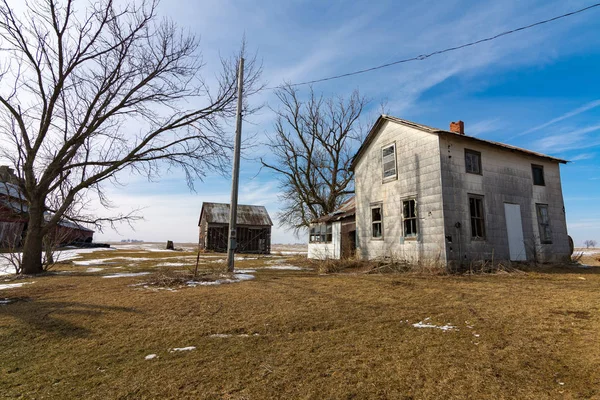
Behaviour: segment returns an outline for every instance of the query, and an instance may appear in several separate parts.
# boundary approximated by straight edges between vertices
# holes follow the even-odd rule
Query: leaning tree
[[[272,158],[261,160],[263,166],[275,172],[280,182],[282,207],[278,217],[285,226],[296,231],[309,226],[311,220],[335,211],[354,191],[350,166],[354,152],[361,138],[363,129],[360,123],[360,117],[367,103],[366,99],[355,90],[349,98],[326,98],[316,95],[312,89],[306,99],[302,99],[298,90],[289,84],[275,91],[281,105],[275,110],[277,117],[273,133],[269,135],[267,146],[272,152]]]
[[[28,226],[23,244],[22,273],[41,273],[43,240],[62,219],[96,224],[130,219],[131,215],[119,215],[109,218],[96,218],[86,204],[96,195],[103,206],[111,206],[103,190],[104,184],[116,181],[123,171],[142,173],[151,178],[157,176],[162,168],[179,167],[184,171],[188,184],[210,170],[220,170],[226,165],[231,144],[228,123],[236,108],[236,67],[243,50],[236,57],[221,60],[213,78],[204,80],[200,73],[203,67],[196,37],[179,29],[173,22],[157,17],[157,1],[143,0],[117,5],[111,0],[90,1],[84,9],[75,9],[81,3],[70,0],[33,0],[22,5],[23,11],[18,13],[4,0],[0,5],[0,156],[14,166],[19,178],[19,187],[28,205]],[[246,62],[244,96],[256,91],[260,68],[253,62]]]

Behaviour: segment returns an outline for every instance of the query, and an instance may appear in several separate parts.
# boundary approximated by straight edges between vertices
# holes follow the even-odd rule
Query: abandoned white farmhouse
[[[494,260],[536,260],[544,262],[562,260],[569,257],[571,253],[567,232],[559,165],[567,161],[504,144],[465,135],[462,121],[451,124],[449,131],[433,128],[382,114],[378,119],[355,156],[351,168],[355,171],[357,252],[363,258],[393,257],[413,262],[429,260],[442,262],[446,265],[464,261]]]

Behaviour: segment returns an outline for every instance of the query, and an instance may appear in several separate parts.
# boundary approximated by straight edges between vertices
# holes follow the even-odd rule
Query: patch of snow
[[[282,270],[304,270],[305,268],[300,267],[291,265],[283,264],[281,265],[276,265],[265,267],[264,266],[265,269]]]
[[[86,272],[90,273],[94,272],[98,272],[104,270],[104,268],[98,268],[90,267],[92,268],[88,268],[87,267]]]
[[[151,360],[158,357],[156,354],[150,354],[146,356],[145,355],[145,360]]]
[[[187,346],[189,347],[175,348],[171,349],[168,351],[172,353],[174,352],[187,351],[191,351],[196,349],[196,347],[194,346]]]
[[[12,303],[16,301],[15,299],[7,298],[0,298],[0,305],[7,305]]]
[[[149,272],[137,272],[133,273],[120,273],[108,275],[103,276],[102,278],[112,278],[129,277],[147,275],[151,273]]]
[[[306,254],[309,252],[305,251],[276,251],[274,252],[283,255],[301,255]]]
[[[238,273],[243,274],[254,273],[257,271],[254,269],[235,269],[235,272]]]
[[[166,262],[164,263],[158,264],[157,267],[176,267],[190,265],[190,264],[178,262]]]
[[[28,284],[32,284],[36,282],[19,282],[21,283],[4,284],[0,284],[0,290],[10,289],[12,288],[16,288],[23,287],[21,286]]]
[[[186,282],[186,285],[191,287],[200,286],[214,286],[223,284],[234,283],[254,279],[254,275],[241,273],[234,273],[234,279],[225,278],[223,279],[218,279],[214,281],[195,281],[191,280]]]
[[[240,334],[236,335],[228,334],[212,334],[208,337],[218,338],[222,338],[239,337],[244,337],[259,336],[259,334],[257,333],[255,333],[251,335],[249,334]]]
[[[448,324],[441,326],[424,322],[429,320],[431,318],[426,318],[426,319],[417,323],[411,325],[416,328],[426,328],[439,329],[443,331],[459,330],[458,329],[458,328],[449,324]]]

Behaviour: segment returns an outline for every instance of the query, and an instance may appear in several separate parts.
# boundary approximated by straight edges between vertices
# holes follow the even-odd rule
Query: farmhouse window
[[[378,205],[371,208],[372,222],[372,238],[383,238],[382,211],[382,205]]]
[[[383,180],[388,180],[397,178],[396,163],[396,157],[395,144],[393,144],[382,148],[382,156],[383,176]]]
[[[536,204],[538,223],[541,243],[546,244],[552,244],[552,234],[550,226],[548,210],[548,205],[544,204]]]
[[[332,242],[332,226],[333,225],[329,224],[322,223],[320,224],[311,225],[310,230],[309,243],[328,243]]]
[[[485,239],[485,225],[484,214],[483,197],[479,196],[469,196],[469,202],[471,225],[471,235],[472,239]]]
[[[543,166],[539,165],[532,164],[532,171],[533,181],[534,185],[545,186],[544,173]]]
[[[465,149],[465,164],[467,173],[477,174],[482,175],[481,160],[481,153],[473,150]]]
[[[404,238],[413,238],[417,237],[418,231],[416,200],[414,199],[403,200],[403,211],[402,216],[403,216]]]

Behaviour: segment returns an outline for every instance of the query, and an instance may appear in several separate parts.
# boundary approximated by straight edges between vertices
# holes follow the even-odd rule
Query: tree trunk
[[[42,206],[30,204],[28,227],[23,247],[22,270],[22,274],[37,274],[43,272],[42,258],[43,250],[43,234],[42,230],[44,219],[43,211],[44,211]]]

